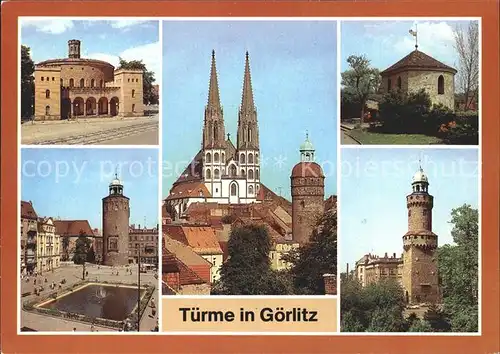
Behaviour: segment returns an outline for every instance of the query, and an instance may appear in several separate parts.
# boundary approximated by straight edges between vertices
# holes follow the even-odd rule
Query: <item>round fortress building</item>
[[[36,64],[34,73],[35,81],[35,89],[34,108],[35,120],[55,120],[77,118],[124,116],[144,116],[143,95],[143,70],[116,69],[110,63],[100,60],[80,58],[81,42],[78,40],[68,40],[68,58],[50,59]]]

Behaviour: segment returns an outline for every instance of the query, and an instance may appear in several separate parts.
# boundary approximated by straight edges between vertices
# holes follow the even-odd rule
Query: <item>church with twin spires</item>
[[[225,130],[224,114],[220,99],[216,66],[215,51],[212,51],[212,56],[207,106],[205,107],[201,149],[192,161],[173,185],[166,201],[175,216],[180,216],[185,212],[190,204],[197,202],[209,202],[221,204],[240,204],[259,203],[258,196],[260,189],[260,162],[259,133],[256,107],[254,102],[251,79],[249,57],[248,52],[246,53],[241,104],[239,108],[236,147]]]

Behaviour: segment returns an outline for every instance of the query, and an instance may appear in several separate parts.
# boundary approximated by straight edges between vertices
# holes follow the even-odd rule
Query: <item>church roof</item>
[[[292,177],[324,177],[324,175],[321,166],[315,162],[301,162],[297,164],[296,164],[292,170],[291,178]]]
[[[202,162],[203,156],[203,152],[204,151],[200,150],[178,178],[174,184],[174,188],[177,183],[178,183],[196,180],[201,182],[202,174],[202,168],[203,166]]]
[[[208,198],[212,196],[204,184],[201,180],[193,180],[191,181],[185,181],[182,183],[176,183],[171,189],[167,200],[177,199],[190,197],[195,198]]]
[[[400,60],[388,68],[381,72],[381,75],[387,75],[391,73],[410,70],[427,70],[449,72],[455,74],[457,70],[443,63],[420,51],[416,49]]]

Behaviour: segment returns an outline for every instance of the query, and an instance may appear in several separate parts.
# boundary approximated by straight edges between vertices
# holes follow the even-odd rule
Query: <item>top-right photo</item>
[[[375,21],[341,21],[341,115],[341,145],[479,145],[480,24],[478,20],[452,20]]]

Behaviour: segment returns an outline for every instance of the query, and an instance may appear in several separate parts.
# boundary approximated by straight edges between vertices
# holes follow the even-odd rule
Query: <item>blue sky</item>
[[[158,149],[44,149],[22,148],[21,153],[21,199],[27,201],[32,201],[38,216],[47,216],[58,217],[62,219],[87,219],[93,228],[102,229],[102,198],[108,195],[108,188],[117,167],[119,177],[124,185],[124,195],[130,198],[130,224],[139,224],[144,225],[144,216],[148,227],[156,226],[159,221],[158,216],[159,207],[158,168]]]
[[[161,58],[159,36],[159,21],[148,21],[132,19],[124,19],[108,21],[102,20],[84,20],[60,18],[47,19],[29,18],[20,19],[21,36],[21,43],[30,47],[32,59],[37,63],[44,60],[58,58],[66,58],[68,54],[67,41],[71,39],[77,39],[81,41],[81,57],[103,60],[117,66],[119,57],[128,60],[143,60],[149,70],[155,72],[158,83],[160,74]]]
[[[258,113],[261,157],[267,162],[262,166],[261,181],[275,192],[281,187],[283,196],[290,198],[290,173],[293,166],[300,160],[299,147],[304,140],[306,129],[316,149],[316,162],[325,163],[326,196],[336,193],[336,102],[337,98],[336,55],[336,22],[298,21],[165,21],[163,26],[163,80],[164,95],[162,104],[163,110],[163,160],[169,163],[164,171],[163,196],[167,196],[173,182],[200,149],[205,106],[207,101],[212,48],[216,51],[216,59],[221,100],[224,110],[226,133],[231,133],[231,139],[236,145],[237,115],[241,99],[245,58],[245,51],[249,50],[253,90]]]
[[[411,181],[414,174],[418,169],[418,159],[422,159],[422,167],[429,178],[429,193],[434,196],[433,221],[433,232],[437,234],[439,246],[452,242],[450,222],[452,209],[461,206],[465,203],[478,209],[478,167],[478,149],[350,149],[343,148],[341,152],[340,222],[339,235],[341,241],[339,254],[341,271],[345,271],[347,262],[352,270],[354,263],[364,255],[370,253],[383,256],[386,251],[390,256],[395,252],[399,257],[402,252],[402,237],[408,230],[407,219],[406,196],[411,193]]]
[[[409,34],[410,28],[414,30],[417,23],[418,43],[418,49],[444,63],[458,69],[458,55],[454,47],[455,42],[453,30],[457,26],[468,26],[468,21],[426,21],[412,21],[341,21],[341,72],[349,68],[346,60],[348,56],[365,54],[373,67],[384,70],[401,59],[415,49],[415,38]]]

